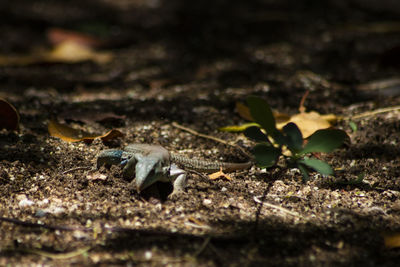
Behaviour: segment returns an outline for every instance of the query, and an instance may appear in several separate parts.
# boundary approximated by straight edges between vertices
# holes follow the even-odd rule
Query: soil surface
[[[396,266],[400,259],[400,249],[385,246],[385,237],[395,237],[400,231],[399,111],[377,112],[357,118],[342,120],[335,126],[347,132],[351,141],[333,153],[318,155],[337,171],[331,178],[312,173],[310,181],[304,182],[298,170],[284,167],[265,170],[254,167],[229,174],[233,179],[209,179],[205,174],[191,173],[184,193],[175,198],[166,198],[172,186],[161,183],[138,195],[130,180],[123,179],[119,166],[95,168],[97,155],[102,149],[123,147],[130,143],[160,144],[169,150],[189,157],[223,161],[242,162],[247,160],[238,149],[185,131],[174,126],[174,122],[201,133],[222,139],[248,150],[255,145],[241,134],[220,132],[219,127],[247,122],[235,112],[235,104],[250,95],[262,96],[276,111],[297,114],[301,97],[308,91],[305,107],[323,114],[332,113],[345,118],[399,104],[400,82],[394,78],[399,77],[400,47],[399,9],[390,8],[391,1],[363,6],[361,1],[210,1],[126,1],[31,1],[13,0],[0,3],[0,54],[5,55],[30,54],[36,47],[50,47],[45,32],[54,27],[77,31],[96,29],[104,41],[99,49],[113,54],[113,60],[103,64],[87,61],[70,64],[65,62],[16,65],[10,64],[0,67],[0,95],[15,106],[21,118],[19,131],[0,131],[0,266],[116,265],[129,266],[334,266]],[[105,133],[112,129],[119,129],[125,136],[106,142],[97,139],[91,144],[80,142],[70,143],[49,135],[47,126],[51,119],[91,133]]]

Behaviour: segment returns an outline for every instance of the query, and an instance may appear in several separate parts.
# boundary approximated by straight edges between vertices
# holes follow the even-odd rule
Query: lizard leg
[[[123,169],[122,174],[124,179],[131,180],[135,175],[135,169],[137,161],[138,160],[134,157],[133,157],[128,160],[127,161],[125,167]]]
[[[182,193],[186,185],[186,179],[187,173],[183,170],[179,168],[178,167],[177,165],[173,164],[171,164],[170,171],[170,173],[169,173],[171,181],[173,180],[173,191],[170,195],[169,197],[172,197],[181,193]]]

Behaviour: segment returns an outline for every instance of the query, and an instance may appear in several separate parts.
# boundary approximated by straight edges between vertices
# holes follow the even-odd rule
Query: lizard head
[[[153,184],[158,181],[164,181],[168,175],[168,171],[169,167],[165,166],[165,162],[161,159],[157,157],[141,157],[137,162],[135,171],[136,183],[137,191],[139,192]]]

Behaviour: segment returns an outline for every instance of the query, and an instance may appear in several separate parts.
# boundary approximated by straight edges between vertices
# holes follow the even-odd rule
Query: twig
[[[2,217],[0,217],[0,221],[2,221],[11,223],[27,227],[30,227],[43,228],[51,230],[70,231],[83,231],[87,232],[88,231],[92,231],[92,229],[90,228],[75,226],[55,226],[43,224],[35,223],[31,222],[23,221],[17,219]]]
[[[211,227],[207,225],[198,225],[194,223],[188,222],[183,223],[187,226],[199,229],[207,230],[211,230]]]
[[[90,250],[91,248],[90,246],[86,246],[75,251],[73,251],[65,253],[52,253],[36,249],[22,249],[23,252],[31,253],[53,259],[67,259],[78,256]]]
[[[216,262],[217,260],[217,266],[222,266],[228,262],[226,257],[220,253],[219,252],[217,248],[211,243],[209,243],[208,246],[208,248],[212,250],[216,256],[214,259],[215,259]]]
[[[294,195],[283,195],[275,194],[271,194],[267,196],[270,197],[276,197],[288,199],[290,198],[294,198],[304,200],[308,200],[305,198],[300,196]]]
[[[256,196],[252,199],[254,199],[254,201],[261,204],[262,202],[262,205],[276,209],[284,213],[292,216],[295,217],[304,219],[305,218],[297,213],[293,212],[285,208],[272,204],[268,203],[269,202],[264,202],[259,199],[260,198]]]
[[[61,173],[64,174],[70,173],[78,170],[90,170],[91,168],[92,167],[84,166],[80,166],[82,167],[78,167],[67,170]]]
[[[388,112],[400,110],[400,106],[395,106],[393,107],[389,107],[385,108],[377,109],[373,111],[364,112],[356,115],[347,117],[347,119],[358,119],[372,116],[383,113],[387,113]]]
[[[222,139],[212,136],[200,133],[194,130],[181,125],[175,122],[172,122],[172,126],[176,127],[177,128],[188,132],[192,134],[197,136],[215,141],[235,148],[241,151],[244,155],[250,159],[253,159],[253,156],[244,149],[241,147],[235,144],[230,143]]]
[[[302,97],[300,102],[299,109],[298,109],[300,113],[304,113],[306,110],[305,106],[304,105],[305,101],[308,96],[310,92],[311,91],[307,90]]]
[[[209,235],[204,241],[203,243],[198,250],[194,253],[194,257],[198,257],[205,249],[210,242],[211,238]]]
[[[209,180],[207,175],[204,174],[195,170],[189,169],[187,171],[195,174],[207,180]]]

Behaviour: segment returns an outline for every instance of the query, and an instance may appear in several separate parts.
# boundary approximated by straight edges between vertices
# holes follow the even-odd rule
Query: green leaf
[[[235,125],[227,126],[219,128],[220,131],[229,132],[242,132],[246,130],[247,128],[255,126],[261,126],[258,124],[253,122],[251,123],[247,123],[240,125]]]
[[[287,146],[291,151],[296,153],[302,150],[303,142],[303,137],[301,132],[295,123],[290,122],[284,126],[282,130],[286,134],[287,138]]]
[[[303,154],[314,152],[323,152],[327,153],[331,152],[342,145],[347,135],[344,131],[336,129],[326,129],[322,130],[318,130],[308,138],[308,142],[300,153]]]
[[[309,180],[308,170],[306,166],[300,163],[297,163],[297,167],[300,171],[303,177],[303,181],[305,181]]]
[[[350,127],[354,133],[356,132],[358,128],[357,127],[356,123],[352,121],[350,121],[349,124]]]
[[[280,148],[277,148],[271,145],[269,145],[265,143],[261,144],[259,144],[254,147],[252,152],[255,157],[255,159],[257,166],[263,168],[267,168],[272,166],[275,165],[281,153],[281,152]]]
[[[281,132],[277,130],[277,131],[273,133],[271,137],[274,139],[274,142],[281,146],[284,145],[288,146],[287,142],[288,144],[287,138],[281,133],[283,132]]]
[[[365,177],[365,173],[360,173],[357,177],[357,179],[355,181],[356,184],[358,184],[362,183]]]
[[[269,142],[268,137],[268,136],[263,133],[260,129],[259,127],[254,126],[247,128],[244,132],[245,136],[257,142]]]
[[[330,165],[327,163],[323,161],[316,159],[302,159],[304,160],[299,160],[298,162],[307,166],[322,174],[327,175],[332,175],[333,173],[333,171]]]
[[[275,123],[275,119],[274,117],[271,109],[267,102],[260,98],[255,96],[249,96],[247,99],[247,103],[249,107],[251,116],[254,118],[255,122],[259,123],[263,129],[264,128],[266,130],[267,134],[272,135],[277,131]]]

